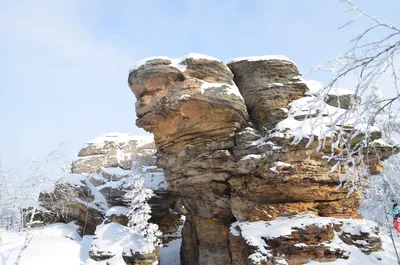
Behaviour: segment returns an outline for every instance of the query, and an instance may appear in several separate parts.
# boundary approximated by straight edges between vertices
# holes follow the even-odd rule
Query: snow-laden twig
[[[29,221],[26,223],[26,227],[24,233],[24,241],[23,246],[19,252],[15,261],[14,265],[18,265],[26,248],[27,248],[33,236],[32,237],[31,231],[40,202],[40,195],[46,182],[50,179],[49,174],[48,168],[49,162],[53,161],[58,158],[61,154],[61,148],[64,144],[60,144],[56,149],[51,152],[45,157],[42,159],[37,161],[33,161],[32,164],[35,165],[34,172],[35,177],[28,180],[33,184],[31,192],[33,196],[34,202],[33,206],[31,210],[26,213],[29,217]],[[21,219],[25,219],[25,215],[21,215]],[[20,227],[23,229],[25,227]]]
[[[361,17],[368,19],[372,24],[350,41],[351,45],[350,49],[342,55],[327,60],[322,64],[312,69],[311,73],[320,70],[328,70],[335,74],[333,78],[321,92],[323,98],[337,87],[340,81],[345,77],[351,74],[356,74],[357,80],[351,106],[343,113],[331,122],[331,129],[325,133],[334,133],[331,155],[326,157],[328,161],[336,161],[334,170],[338,171],[341,178],[341,186],[356,189],[363,184],[363,179],[369,176],[368,162],[372,154],[379,157],[371,143],[377,136],[378,132],[375,128],[379,129],[382,134],[382,142],[389,146],[395,144],[393,135],[400,132],[400,120],[398,116],[400,112],[399,69],[398,64],[400,60],[400,29],[393,25],[382,21],[374,16],[369,14],[365,11],[352,0],[342,0],[348,7],[344,12],[352,12],[356,14],[340,28],[349,27],[358,22]],[[378,87],[380,80],[385,77],[392,81],[385,90],[393,93],[383,95]],[[323,119],[324,110],[320,110],[316,119]],[[326,140],[323,135],[320,140],[320,146],[324,146]]]

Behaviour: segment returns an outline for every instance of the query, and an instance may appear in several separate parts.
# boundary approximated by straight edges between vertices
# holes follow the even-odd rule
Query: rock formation
[[[329,172],[334,164],[323,158],[331,153],[331,138],[326,139],[324,146],[318,150],[320,131],[308,126],[319,113],[329,117],[333,108],[347,104],[349,100],[331,99],[333,107],[319,101],[319,110],[312,109],[318,99],[308,93],[309,89],[293,62],[283,56],[269,56],[253,58],[239,58],[226,64],[212,57],[193,54],[179,59],[151,58],[138,63],[129,75],[128,83],[136,98],[137,126],[153,133],[157,150],[157,165],[164,170],[169,190],[180,195],[189,214],[183,229],[182,264],[241,264],[303,264],[311,260],[328,261],[348,257],[345,247],[330,245],[339,240],[347,246],[362,238],[368,242],[362,248],[366,251],[374,251],[380,248],[373,228],[355,238],[350,236],[357,233],[347,233],[346,227],[357,221],[347,218],[362,218],[358,212],[360,192],[352,192],[348,198],[348,190],[337,188],[340,182],[337,171]],[[393,149],[370,142],[375,148],[365,163],[372,168],[379,168],[377,157],[384,159],[392,154]],[[294,221],[292,228],[282,234],[269,235],[263,228],[254,236],[246,227],[273,227],[277,221],[282,223]],[[326,128],[332,124],[324,120],[319,126]]]
[[[123,238],[128,241],[131,236],[127,230],[128,219],[125,215],[129,202],[123,197],[131,188],[131,174],[142,174],[145,178],[145,187],[153,190],[155,196],[148,202],[152,210],[152,215],[150,222],[158,225],[160,230],[163,234],[161,242],[167,246],[170,241],[180,240],[180,227],[184,224],[181,215],[182,205],[178,196],[168,191],[163,171],[155,165],[155,149],[152,137],[144,136],[136,136],[118,133],[110,133],[91,140],[82,147],[77,158],[72,164],[71,173],[60,179],[55,185],[54,190],[41,194],[40,198],[42,210],[35,218],[45,224],[59,222],[66,223],[73,222],[80,227],[80,233],[84,235],[95,235],[90,257],[95,260],[108,260],[116,254],[109,250],[115,248],[111,245],[101,241],[103,235],[119,231],[120,238],[118,242],[113,242],[114,246],[122,243]],[[127,264],[152,264],[159,259],[158,251],[156,250],[145,255],[138,253],[123,256]]]

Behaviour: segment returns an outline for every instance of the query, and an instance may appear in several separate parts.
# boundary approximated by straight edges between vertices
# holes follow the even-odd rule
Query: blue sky
[[[4,162],[11,166],[47,154],[62,142],[67,142],[63,151],[71,160],[85,141],[104,133],[116,131],[144,135],[144,131],[135,126],[134,96],[127,85],[128,71],[135,61],[149,56],[164,55],[171,57],[179,57],[189,52],[204,53],[224,60],[244,56],[276,54],[284,55],[296,62],[301,72],[306,73],[314,66],[345,51],[349,46],[348,41],[368,24],[364,19],[342,30],[337,29],[353,15],[341,12],[346,6],[337,0],[306,0],[302,1],[288,0],[217,1],[205,0],[193,1],[121,0],[117,1],[97,0],[38,0],[34,1],[0,0],[0,154]],[[359,5],[387,22],[400,25],[399,6],[395,0],[358,0]],[[321,72],[309,77],[324,82],[329,80],[329,74]]]

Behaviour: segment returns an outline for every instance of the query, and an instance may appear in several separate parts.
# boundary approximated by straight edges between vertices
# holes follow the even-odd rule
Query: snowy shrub
[[[130,201],[130,207],[127,214],[129,221],[128,226],[133,229],[136,233],[145,237],[145,241],[150,244],[159,245],[160,243],[159,237],[161,236],[161,232],[158,230],[158,226],[156,224],[152,224],[148,222],[151,217],[151,209],[147,201],[153,196],[153,192],[151,189],[145,188],[144,183],[145,176],[137,172],[137,173],[132,174],[131,190],[125,195],[126,199]]]

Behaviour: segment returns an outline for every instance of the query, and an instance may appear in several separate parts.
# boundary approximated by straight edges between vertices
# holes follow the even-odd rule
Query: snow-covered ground
[[[32,234],[33,236],[28,246],[23,253],[19,265],[51,265],[55,264],[60,265],[103,264],[89,260],[89,250],[91,246],[92,236],[80,237],[73,225],[65,224],[53,224],[40,229],[33,229]],[[24,243],[24,234],[10,231],[0,230],[0,265],[13,265]]]
[[[92,236],[85,236],[82,238],[76,231],[76,226],[72,224],[62,224],[58,223],[41,228],[33,229],[32,233],[33,237],[23,254],[19,265],[104,265],[108,264],[113,265],[125,265],[122,258],[117,256],[109,260],[100,262],[89,259],[89,251],[91,247],[93,238]],[[350,252],[349,259],[339,259],[333,262],[319,263],[321,262],[310,261],[308,265],[334,265],[386,265],[397,264],[396,257],[392,243],[387,231],[381,231],[381,238],[383,242],[383,251],[373,253],[369,255],[362,253],[360,249],[354,246],[345,244],[336,236],[330,245],[340,244],[340,247]],[[278,236],[284,234],[290,233],[293,223],[288,224],[288,220],[273,221],[271,226],[266,226],[261,222],[244,222],[239,224],[242,229],[242,233],[245,238],[253,240],[253,243],[257,243],[257,234],[267,235],[264,233],[270,233],[271,237]],[[0,265],[13,265],[24,242],[24,234],[4,230],[0,230]],[[180,264],[179,250],[181,239],[171,241],[168,245],[170,247],[160,249],[161,261],[161,265],[176,265]],[[300,226],[316,221],[311,219],[303,220],[296,225]],[[370,221],[360,220],[360,228],[367,227]],[[396,246],[400,247],[400,235],[396,234],[395,239]],[[346,229],[359,229],[350,226]],[[328,219],[321,220],[321,226],[324,221],[329,221]],[[230,232],[237,233],[232,228]]]
[[[108,265],[126,265],[121,256],[116,256],[106,261],[95,261],[89,258],[89,251],[92,245],[93,236],[85,236],[82,238],[76,231],[76,226],[72,224],[64,224],[58,223],[31,230],[33,236],[28,246],[24,251],[19,265]],[[0,230],[0,265],[13,265],[24,243],[24,234],[11,231]],[[177,239],[172,241],[168,244],[168,248],[161,248],[160,252],[161,258],[161,265],[176,265],[180,264],[179,252],[181,240]]]

